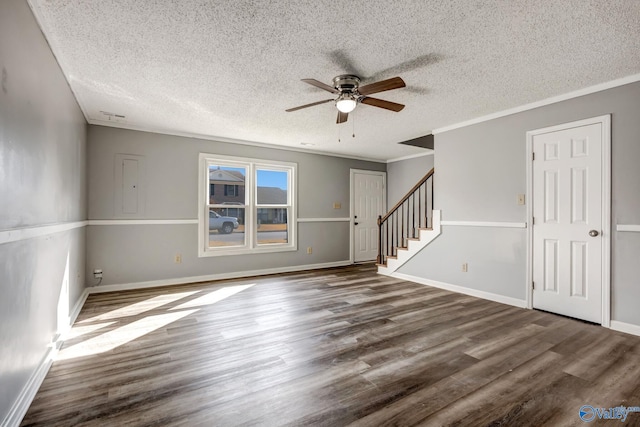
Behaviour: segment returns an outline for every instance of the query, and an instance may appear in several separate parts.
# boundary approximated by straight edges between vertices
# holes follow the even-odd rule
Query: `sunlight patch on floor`
[[[173,302],[200,292],[198,289],[194,291],[184,292],[161,295],[108,312],[91,318],[80,321],[78,324],[122,318],[122,317],[133,316],[149,311],[166,304]]]
[[[110,322],[98,323],[89,325],[77,326],[73,327],[65,336],[64,339],[67,340],[82,336],[98,330],[116,323],[114,320]]]
[[[178,310],[195,307],[199,307],[213,304],[232,296],[249,288],[256,284],[250,284],[246,285],[231,286],[219,289],[179,305],[170,310]]]
[[[59,353],[56,360],[66,360],[81,357],[99,354],[112,350],[189,315],[194,313],[199,310],[195,309],[149,316],[95,337],[67,348],[63,348]]]
[[[105,332],[100,335],[63,349],[58,354],[55,360],[66,360],[104,353],[110,351],[201,310],[198,307],[214,304],[252,287],[255,283],[243,285],[231,286],[218,289],[169,309],[163,314],[151,315]],[[104,322],[105,320],[118,319],[139,315],[143,313],[201,292],[200,290],[186,292],[165,294],[119,308],[79,322],[70,332],[68,338],[72,338],[84,335],[112,325],[117,322]],[[101,321],[101,323],[91,324],[86,323]]]

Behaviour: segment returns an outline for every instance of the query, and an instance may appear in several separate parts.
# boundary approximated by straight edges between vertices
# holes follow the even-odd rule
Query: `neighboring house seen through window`
[[[296,250],[296,229],[295,182],[297,165],[292,163],[200,154],[200,202],[199,225],[200,233],[199,256],[225,255]]]

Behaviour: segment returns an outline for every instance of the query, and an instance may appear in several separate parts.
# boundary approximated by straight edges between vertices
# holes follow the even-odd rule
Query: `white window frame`
[[[198,257],[221,256],[292,251],[297,251],[297,193],[296,189],[297,177],[297,163],[227,156],[208,153],[199,153],[198,214]],[[209,247],[209,165],[217,165],[235,167],[245,167],[247,171],[245,178],[245,222],[245,246]],[[260,205],[259,208],[287,208],[287,221],[288,243],[279,243],[257,244],[257,233],[257,170],[263,170],[284,171],[288,172],[287,205]]]

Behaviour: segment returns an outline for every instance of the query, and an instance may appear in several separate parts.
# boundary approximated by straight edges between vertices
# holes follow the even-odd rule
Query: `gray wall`
[[[428,155],[396,162],[387,163],[387,203],[389,208],[393,207],[428,171],[434,167],[434,154]]]
[[[526,298],[524,285],[526,277],[526,234],[519,229],[513,228],[466,227],[458,226],[443,226],[441,234],[411,260],[399,269],[398,272],[437,281],[466,287],[521,300]],[[468,272],[462,272],[462,263],[468,263]]]
[[[86,220],[86,127],[84,118],[25,1],[2,1],[0,5],[0,158],[0,234],[5,236],[19,228]],[[22,390],[43,360],[58,327],[58,304],[64,308],[74,306],[83,290],[85,257],[85,228],[78,229],[0,244],[0,400],[0,425],[6,417]]]
[[[130,154],[143,156],[146,162],[144,219],[196,219],[198,210],[198,156],[200,152],[224,155],[293,162],[298,163],[298,218],[349,218],[349,180],[350,168],[374,170],[385,170],[385,164],[320,155],[204,140],[90,125],[88,154],[89,186],[89,219],[114,220],[114,196],[115,192],[114,159],[117,154]],[[104,269],[103,285],[130,283],[288,267],[349,260],[349,226],[347,222],[298,223],[298,251],[279,253],[197,258],[198,227],[194,224],[164,225],[92,225],[88,227],[87,244],[87,284],[95,283],[90,273],[95,268]],[[176,264],[173,259],[178,252],[182,255],[182,263]],[[333,209],[334,202],[341,203],[341,209]],[[313,248],[313,254],[305,253],[308,246]]]
[[[526,222],[526,208],[517,204],[517,194],[526,192],[526,131],[606,114],[612,115],[612,319],[640,326],[640,285],[636,268],[637,261],[640,257],[640,233],[615,232],[615,224],[640,224],[640,168],[637,164],[640,160],[640,83],[635,83],[435,135],[436,158],[435,201],[436,207],[442,210],[442,220],[454,221]],[[526,229],[480,229],[474,227],[444,226],[442,235],[407,264],[401,268],[399,272],[503,295],[525,299]],[[469,262],[469,273],[460,273],[461,262]],[[476,270],[493,271],[491,275],[475,274]],[[494,257],[486,252],[505,255]],[[442,261],[451,258],[451,264]]]

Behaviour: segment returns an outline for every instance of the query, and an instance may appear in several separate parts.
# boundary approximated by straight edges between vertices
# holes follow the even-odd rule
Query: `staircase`
[[[431,169],[387,214],[378,218],[378,254],[377,259],[378,273],[388,275],[394,272],[433,240],[441,233],[440,210],[433,210],[433,183],[434,169]]]

